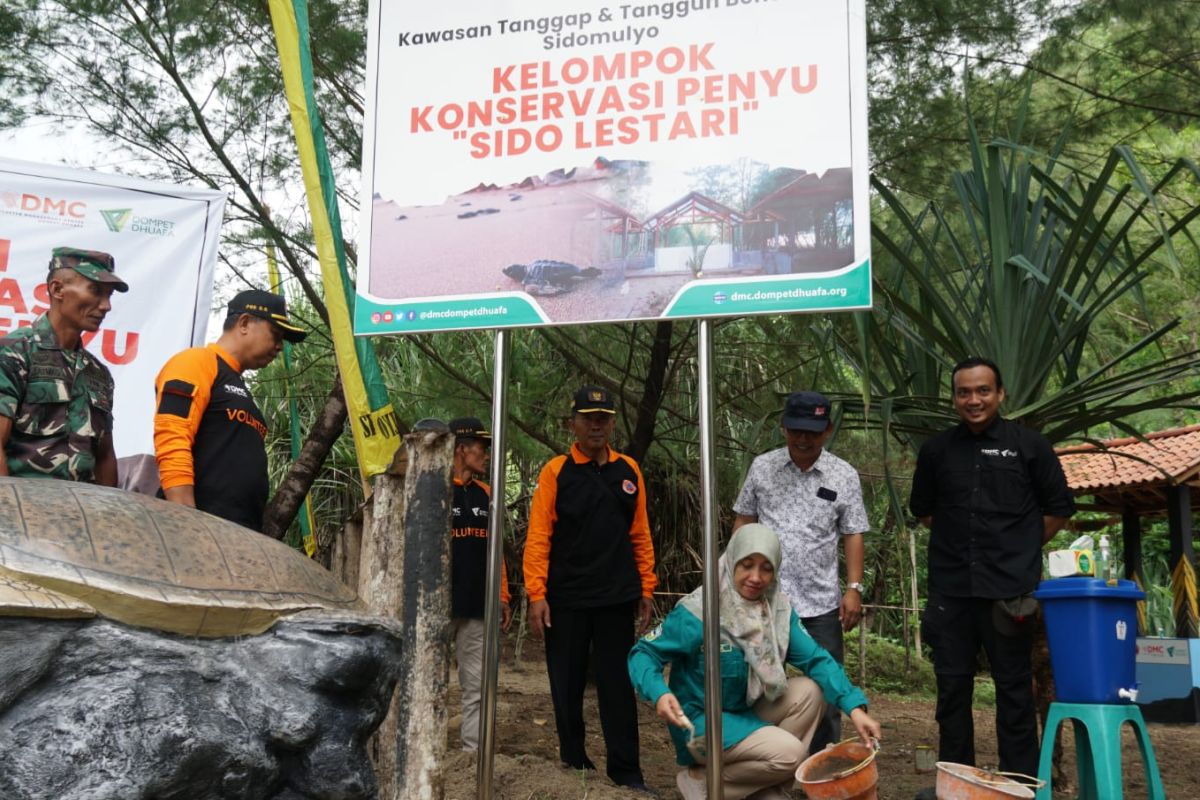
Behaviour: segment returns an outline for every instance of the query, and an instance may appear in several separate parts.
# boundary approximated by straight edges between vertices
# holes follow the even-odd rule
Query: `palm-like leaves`
[[[948,210],[929,204],[914,216],[888,187],[875,180],[873,186],[895,219],[897,232],[872,227],[881,249],[876,287],[883,302],[873,315],[862,315],[857,322],[858,342],[845,344],[843,355],[852,356],[864,376],[864,412],[872,407],[894,435],[914,441],[946,424],[949,368],[970,355],[990,356],[1001,367],[1008,397],[1005,414],[1043,430],[1052,441],[1084,437],[1089,429],[1105,423],[1123,427],[1122,419],[1148,408],[1194,405],[1197,387],[1180,379],[1197,376],[1200,352],[1165,354],[1164,338],[1179,322],[1170,320],[1103,359],[1090,345],[1094,326],[1118,303],[1137,297],[1157,253],[1178,268],[1170,240],[1200,214],[1198,207],[1169,222],[1158,201],[1163,185],[1179,176],[1200,177],[1196,165],[1181,160],[1157,185],[1149,184],[1129,150],[1116,147],[1094,177],[1060,165],[1057,151],[1041,157],[1007,141],[995,141],[983,147],[970,125],[971,169],[953,176],[958,205]]]

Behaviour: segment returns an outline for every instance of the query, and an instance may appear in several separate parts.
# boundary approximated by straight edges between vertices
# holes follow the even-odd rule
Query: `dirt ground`
[[[518,663],[507,652],[500,671],[500,693],[497,703],[497,748],[493,782],[496,800],[643,800],[646,796],[614,787],[603,774],[604,748],[592,689],[585,697],[589,756],[601,768],[599,773],[580,773],[559,766],[553,715],[544,663],[536,645],[526,647],[524,662]],[[935,776],[914,773],[914,749],[919,745],[937,746],[933,701],[872,695],[871,713],[883,724],[884,735],[877,761],[879,773],[878,800],[910,800],[918,789],[933,785]],[[1150,734],[1168,800],[1200,798],[1200,725],[1172,726],[1151,724]],[[647,783],[667,800],[681,797],[675,787],[674,751],[663,726],[646,703],[639,703],[642,765]],[[451,668],[451,758],[446,771],[446,800],[475,800],[475,757],[460,750],[457,679]],[[1131,733],[1123,733],[1123,767],[1126,800],[1147,798],[1146,781]],[[976,710],[976,742],[979,766],[994,766],[997,760],[992,710]],[[1074,776],[1074,749],[1069,732],[1065,737],[1067,774]],[[1054,798],[1074,797],[1073,793],[1055,791]],[[791,795],[798,800],[805,794],[796,788]]]

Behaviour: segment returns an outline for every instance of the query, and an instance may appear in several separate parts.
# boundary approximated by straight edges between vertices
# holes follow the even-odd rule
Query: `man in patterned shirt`
[[[40,478],[54,478],[116,486],[117,464],[112,438],[113,378],[102,362],[81,346],[83,332],[97,332],[110,308],[113,291],[127,292],[129,286],[113,273],[114,259],[107,253],[63,247],[53,249],[47,279],[49,310],[27,327],[15,329],[0,339],[0,447],[5,455],[0,461],[0,475]]]
[[[735,504],[734,532],[744,524],[760,522],[777,531],[785,556],[779,579],[809,635],[843,664],[843,631],[853,630],[861,616],[864,534],[869,528],[858,472],[846,462],[823,449],[832,431],[828,398],[818,392],[802,391],[788,395],[781,421],[787,446],[759,455],[753,462]],[[832,706],[812,741],[812,753],[840,739],[840,714]],[[846,591],[839,590],[838,541],[843,543],[846,568]]]

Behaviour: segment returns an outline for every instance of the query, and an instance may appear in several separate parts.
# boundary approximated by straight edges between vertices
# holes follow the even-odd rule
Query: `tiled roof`
[[[1148,504],[1153,496],[1159,496],[1168,485],[1200,484],[1197,479],[1200,472],[1200,424],[1188,427],[1148,433],[1143,440],[1131,437],[1107,441],[1104,449],[1089,444],[1060,448],[1057,452],[1072,492],[1078,495],[1091,494],[1117,504],[1117,495],[1123,495],[1138,505]]]

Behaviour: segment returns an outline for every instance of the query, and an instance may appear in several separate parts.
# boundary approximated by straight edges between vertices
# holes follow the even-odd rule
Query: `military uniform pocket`
[[[89,381],[84,387],[90,414],[90,420],[92,431],[92,435],[98,437],[111,434],[112,428],[112,418],[113,400],[111,390],[106,387],[97,385]]]
[[[20,404],[17,418],[14,422],[15,429],[27,435],[40,436],[53,435],[62,431],[66,427],[69,393],[65,380],[30,380],[26,385],[25,395]]]

